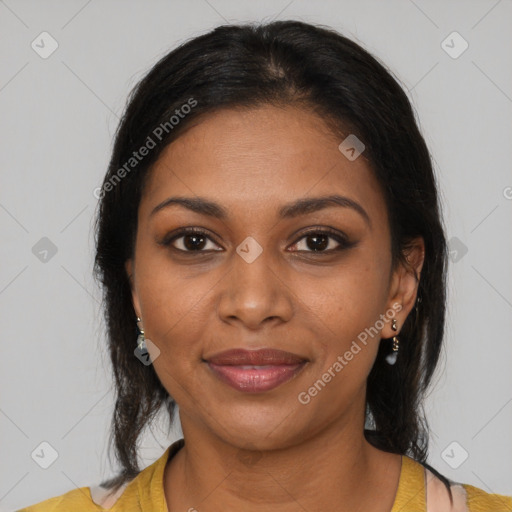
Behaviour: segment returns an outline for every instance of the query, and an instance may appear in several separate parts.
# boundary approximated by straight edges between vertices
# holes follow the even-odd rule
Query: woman
[[[123,472],[101,487],[77,489],[23,510],[30,512],[72,510],[152,511],[207,510],[279,511],[314,510],[385,512],[464,510],[475,511],[512,511],[512,498],[451,481],[427,464],[428,426],[420,408],[441,352],[445,317],[446,244],[431,159],[406,95],[386,69],[357,44],[331,30],[295,21],[259,25],[225,26],[187,42],[164,57],[135,88],[117,133],[112,158],[101,192],[97,229],[96,272],[104,288],[110,352],[118,392],[111,435]],[[156,462],[140,472],[137,460],[137,439],[163,406],[171,421],[178,405],[183,435]]]

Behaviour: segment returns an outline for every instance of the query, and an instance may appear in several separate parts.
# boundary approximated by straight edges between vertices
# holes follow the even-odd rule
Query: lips
[[[307,360],[292,353],[274,349],[244,350],[246,349],[233,349],[212,356],[207,359],[211,363],[218,365],[230,366],[245,365],[290,365],[299,364]]]
[[[206,361],[213,374],[223,382],[240,391],[256,393],[270,390],[291,379],[304,368],[308,360],[292,353],[274,349],[264,349],[254,350],[234,349],[208,357]]]

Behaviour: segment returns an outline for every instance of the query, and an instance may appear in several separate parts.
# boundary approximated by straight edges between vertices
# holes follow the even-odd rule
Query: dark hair
[[[316,112],[341,136],[353,133],[365,144],[364,155],[381,185],[389,215],[393,265],[407,264],[404,254],[414,237],[421,236],[425,243],[425,257],[418,290],[420,299],[401,329],[399,358],[393,367],[384,362],[392,340],[381,340],[377,358],[367,380],[367,419],[373,428],[364,431],[367,440],[381,450],[410,456],[425,464],[428,452],[428,427],[422,403],[441,353],[445,319],[447,252],[435,177],[429,152],[417,125],[410,102],[395,78],[378,60],[353,41],[328,28],[295,21],[280,21],[267,24],[225,25],[188,41],[164,56],[134,88],[116,134],[112,155],[102,189],[96,226],[95,272],[103,287],[109,348],[117,392],[110,439],[122,468],[121,473],[105,485],[116,488],[138,474],[137,439],[163,406],[172,421],[175,404],[159,380],[152,365],[144,366],[134,355],[135,341],[138,334],[129,281],[124,264],[134,253],[138,209],[145,180],[163,149],[200,115],[224,108],[250,108],[261,104],[296,105]],[[151,140],[156,146],[142,159],[132,162],[133,153]]]

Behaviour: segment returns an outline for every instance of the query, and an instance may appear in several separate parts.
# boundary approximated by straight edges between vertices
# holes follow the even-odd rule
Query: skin
[[[199,510],[290,511],[319,510],[389,512],[396,496],[402,457],[376,449],[363,438],[366,382],[376,357],[380,339],[395,336],[390,320],[362,349],[306,406],[298,401],[298,394],[308,390],[349,348],[358,335],[398,303],[402,308],[394,317],[399,331],[414,304],[424,255],[424,241],[419,237],[407,257],[409,264],[392,270],[390,236],[385,199],[364,155],[351,162],[338,149],[341,139],[315,113],[290,106],[279,107],[266,105],[243,110],[225,109],[202,117],[166,148],[153,169],[139,205],[135,258],[125,264],[132,283],[133,305],[147,336],[161,351],[153,364],[161,382],[178,404],[186,446],[166,465],[164,490],[169,510]],[[269,347],[288,351],[309,359],[301,373],[270,391],[250,395],[233,389],[218,379],[202,359],[230,348],[254,349]],[[279,208],[298,199],[335,194],[355,200],[368,214],[369,223],[353,208],[334,206],[283,220],[278,215]],[[227,218],[220,220],[174,204],[151,215],[153,208],[171,196],[202,197],[218,203],[227,210]],[[312,228],[331,228],[346,235],[355,245],[329,253],[315,252],[315,241],[304,234]],[[196,227],[208,232],[199,253],[185,236],[166,246],[159,244],[166,235],[184,227]],[[250,264],[235,250],[250,235],[264,251]],[[341,246],[335,239],[326,238],[324,251]]]

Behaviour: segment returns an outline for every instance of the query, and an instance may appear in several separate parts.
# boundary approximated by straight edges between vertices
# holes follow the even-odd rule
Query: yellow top
[[[87,511],[136,512],[168,512],[163,487],[164,470],[168,460],[173,457],[184,444],[184,440],[180,439],[169,446],[161,457],[145,469],[118,491],[117,495],[109,496],[101,487],[82,487],[19,510],[16,512],[78,512]],[[491,494],[470,485],[453,483],[451,488],[454,496],[454,504],[452,508],[447,500],[448,494],[443,483],[425,467],[405,454],[402,458],[402,465],[397,492],[391,512],[512,512],[512,497],[498,494]]]

